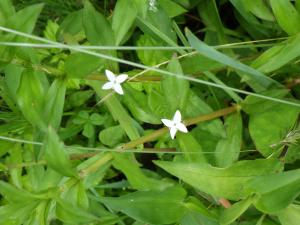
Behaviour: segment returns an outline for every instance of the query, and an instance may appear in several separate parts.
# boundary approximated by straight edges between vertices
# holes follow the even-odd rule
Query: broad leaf
[[[163,169],[199,190],[216,197],[221,197],[233,200],[237,200],[245,198],[251,194],[251,192],[245,188],[249,180],[257,176],[275,173],[276,171],[281,169],[280,163],[276,160],[269,160],[257,159],[259,160],[244,161],[240,161],[226,168],[220,168],[214,167],[208,164],[191,163],[183,162],[177,162],[155,161],[156,164]]]
[[[249,183],[247,188],[251,189],[255,193],[256,193],[261,197],[256,201],[255,206],[260,210],[269,213],[277,212],[287,207],[300,193],[300,169],[296,170],[293,170],[281,173],[258,177],[252,180]]]
[[[252,114],[250,116],[249,127],[249,131],[252,138],[257,148],[264,156],[268,156],[276,151],[281,142],[293,127],[298,117],[299,112],[299,108],[286,105],[282,104],[275,104],[263,112]],[[272,122],[269,122],[271,118]]]
[[[145,223],[158,225],[161,224],[168,224],[178,222],[181,218],[185,212],[185,208],[183,204],[183,201],[186,195],[185,190],[181,188],[177,187],[173,187],[162,191],[140,191],[125,195],[117,198],[103,197],[100,198],[100,201],[109,207],[117,211],[120,211],[137,220]]]

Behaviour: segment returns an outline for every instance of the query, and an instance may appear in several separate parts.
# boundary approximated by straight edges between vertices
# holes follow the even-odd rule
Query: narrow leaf
[[[73,167],[67,153],[66,152],[64,148],[64,145],[60,140],[58,136],[53,128],[49,127],[48,130],[45,140],[44,144],[45,156],[47,162],[49,166],[50,167],[59,173],[66,176],[77,176],[77,173]]]
[[[293,5],[290,1],[291,0],[270,0],[270,4],[272,8],[274,14],[278,23],[282,28],[282,29],[290,35],[292,35],[297,34],[300,30],[300,15]],[[288,18],[287,20],[287,16],[288,14]]]
[[[189,90],[189,82],[183,78],[184,76],[179,62],[177,58],[173,57],[168,66],[169,71],[174,73],[181,74],[182,78],[182,79],[178,79],[177,77],[168,76],[164,76],[162,81],[161,84],[162,88],[166,101],[167,102],[169,106],[170,114],[175,114],[173,113],[177,110],[184,110],[187,101]]]
[[[119,0],[116,5],[115,7],[113,16],[112,21],[112,30],[113,30],[115,34],[116,40],[115,44],[118,45],[121,43],[129,29],[131,28],[136,18],[137,14],[137,12],[135,4],[127,1],[125,0]]]
[[[186,30],[186,34],[191,45],[193,47],[201,54],[211,59],[223,64],[231,67],[237,70],[245,73],[247,78],[246,81],[250,86],[252,86],[251,82],[254,82],[256,86],[257,85],[261,87],[263,89],[267,89],[270,85],[275,84],[277,85],[277,82],[266,76],[257,70],[242,63],[220,52],[201,41],[188,30]],[[242,75],[240,74],[238,73],[238,75]],[[242,78],[244,79],[243,75]]]
[[[226,139],[220,140],[217,145],[215,153],[216,161],[219,167],[225,167],[230,165],[234,162],[238,160],[239,155],[242,141],[242,134],[243,128],[241,115],[240,113],[236,113],[232,115],[231,115],[226,118],[225,124],[227,136]]]

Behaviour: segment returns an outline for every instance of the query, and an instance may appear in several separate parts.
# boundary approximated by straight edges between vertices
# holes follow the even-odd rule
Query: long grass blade
[[[110,60],[135,67],[147,70],[147,69],[152,71],[170,76],[176,77],[180,79],[184,79],[201,84],[207,85],[223,89],[231,90],[242,94],[249,95],[268,100],[276,102],[293,106],[300,107],[300,103],[293,102],[281,99],[271,97],[255,93],[234,88],[227,86],[222,85],[211,82],[198,79],[192,77],[188,75],[184,76],[174,73],[162,70],[155,67],[151,67],[147,66],[137,63],[107,55],[100,53],[93,52],[88,50],[82,49],[72,46],[70,46],[53,41],[25,33],[1,26],[0,25],[0,30],[20,36],[28,38],[50,44],[55,44],[65,48],[79,52]]]

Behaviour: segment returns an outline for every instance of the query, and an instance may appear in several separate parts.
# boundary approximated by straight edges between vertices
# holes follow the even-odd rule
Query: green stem
[[[108,162],[112,160],[113,159],[113,155],[109,153],[105,154],[104,156],[97,160],[97,161],[87,168],[80,171],[80,175],[82,178],[98,170],[98,168],[99,168],[104,165]]]
[[[200,122],[211,120],[216,118],[230,114],[238,110],[240,106],[235,105],[235,106],[230,107],[219,110],[205,115],[201,115],[193,118],[188,119],[182,122],[187,126],[188,126],[199,123]],[[125,144],[120,147],[121,150],[131,149],[141,144],[151,141],[153,141],[162,135],[168,132],[168,128],[164,127],[149,134],[132,141],[129,142]]]

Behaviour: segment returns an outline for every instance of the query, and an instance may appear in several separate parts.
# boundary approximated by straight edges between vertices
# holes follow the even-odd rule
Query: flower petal
[[[176,126],[177,129],[182,132],[187,133],[188,131],[186,127],[183,123],[177,123]]]
[[[161,119],[162,123],[166,126],[170,128],[174,126],[174,122],[170,120],[166,119]]]
[[[123,83],[125,80],[126,82],[126,80],[128,77],[128,75],[124,74],[122,74],[116,77],[116,81],[119,83]]]
[[[174,118],[173,116],[173,121],[176,123],[180,123],[181,121],[181,114],[179,110],[178,109],[175,113]]]
[[[105,70],[105,72],[106,76],[109,81],[114,82],[116,78],[114,74],[114,73],[109,70]]]
[[[102,89],[106,90],[111,89],[113,88],[114,84],[111,82],[106,82],[102,87]]]
[[[121,95],[125,94],[124,93],[122,88],[120,84],[117,83],[116,85],[115,83],[113,88],[115,91],[116,92]]]
[[[172,139],[174,139],[177,131],[177,128],[175,127],[171,127],[170,130],[170,135]]]

